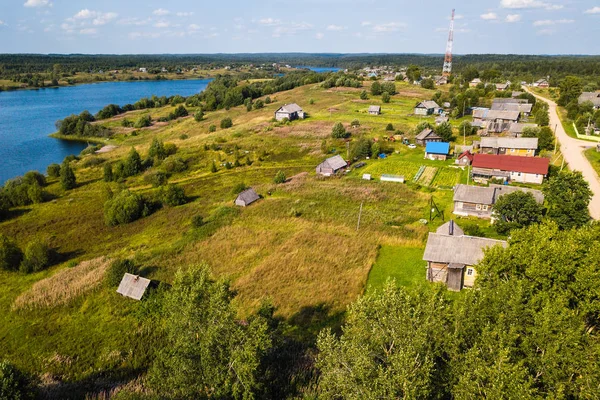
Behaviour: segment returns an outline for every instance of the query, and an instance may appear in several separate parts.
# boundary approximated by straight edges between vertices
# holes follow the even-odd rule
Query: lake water
[[[185,96],[196,94],[204,90],[211,80],[199,80],[109,82],[48,89],[0,92],[0,184],[11,178],[21,175],[30,170],[37,170],[45,174],[46,167],[52,163],[60,163],[67,155],[76,154],[86,147],[85,143],[64,141],[48,137],[48,135],[56,131],[55,122],[71,114],[78,114],[85,109],[94,114],[109,103],[122,105],[133,103],[143,97],[180,95]]]
[[[299,66],[295,68],[304,69],[308,69],[312,71],[320,73],[327,72],[337,72],[341,70],[341,68],[331,67],[317,67],[303,66]]]

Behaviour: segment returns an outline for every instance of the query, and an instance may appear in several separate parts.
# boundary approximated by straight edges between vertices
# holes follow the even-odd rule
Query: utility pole
[[[554,135],[554,139],[555,143],[554,150],[553,154],[556,154],[558,141],[556,136],[557,124],[555,124]]]
[[[365,202],[361,202],[360,208],[359,211],[358,221],[356,230],[358,231],[360,227],[360,224],[362,211],[363,203]]]

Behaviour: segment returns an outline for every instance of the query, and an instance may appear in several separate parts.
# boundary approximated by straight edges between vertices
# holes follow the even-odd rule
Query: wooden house
[[[431,100],[427,101],[423,101],[417,104],[414,109],[414,114],[419,115],[426,116],[434,114],[439,114],[443,112],[443,109],[434,101]]]
[[[457,158],[455,163],[459,165],[465,166],[470,165],[473,159],[473,155],[470,150],[466,150],[459,154]]]
[[[381,113],[381,106],[373,105],[371,105],[368,110],[368,113],[371,115],[380,115]]]
[[[545,79],[539,79],[539,80],[533,83],[533,85],[534,87],[547,88],[550,86],[548,81]]]
[[[483,238],[464,235],[462,230],[453,220],[443,225],[434,233],[429,234],[423,258],[427,263],[427,280],[431,282],[442,282],[452,291],[460,291],[465,287],[469,288],[473,287],[477,274],[475,267],[483,258],[485,250],[497,246],[507,247],[508,245],[506,241]]]
[[[578,97],[578,102],[580,105],[588,101],[592,103],[594,108],[596,109],[600,109],[600,92],[584,92]]]
[[[327,159],[320,164],[316,168],[316,173],[325,176],[330,176],[335,174],[339,171],[347,167],[347,163],[340,155],[336,155]]]
[[[480,152],[486,154],[506,154],[518,156],[534,157],[537,149],[538,149],[538,138],[524,138],[502,137],[482,137],[480,143]]]
[[[416,144],[424,146],[428,143],[431,142],[441,142],[442,138],[435,133],[432,129],[426,128],[418,134],[415,138],[415,140]]]
[[[523,133],[523,130],[527,128],[534,128],[538,127],[538,125],[533,123],[511,123],[509,126],[508,131],[507,131],[510,136],[515,137],[521,137]]]
[[[275,113],[275,120],[280,121],[286,118],[290,121],[297,119],[305,119],[305,114],[300,106],[295,103],[291,103],[293,104],[288,104],[284,105],[278,109]]]
[[[500,102],[499,99],[494,99],[493,104],[492,102],[491,110],[506,111],[518,111],[521,115],[521,117],[530,115],[532,110],[533,104],[518,102],[514,101],[517,99],[505,99],[508,100],[513,100],[508,102],[504,101]]]
[[[260,197],[253,188],[248,188],[240,193],[237,197],[235,201],[236,206],[246,207],[260,199]]]
[[[549,159],[540,157],[528,157],[508,155],[475,154],[473,158],[471,175],[474,180],[480,182],[486,182],[490,179],[498,179],[506,182],[511,181],[523,183],[530,183],[541,184],[549,169]]]
[[[432,160],[445,160],[448,158],[450,150],[450,144],[447,142],[428,142],[426,145],[425,154],[425,158]]]
[[[469,82],[469,87],[475,87],[481,83],[482,83],[481,79],[477,78],[476,78]]]
[[[459,184],[454,189],[454,194],[453,198],[454,206],[453,214],[461,216],[472,216],[480,218],[488,219],[492,218],[493,207],[497,200],[503,195],[517,191],[521,191],[532,194],[537,203],[543,204],[544,200],[544,196],[542,192],[538,190],[518,187],[505,185],[495,185],[493,184],[488,187],[474,186]]]
[[[117,292],[122,295],[136,300],[141,300],[147,289],[151,285],[151,280],[133,274],[125,273],[118,287]]]

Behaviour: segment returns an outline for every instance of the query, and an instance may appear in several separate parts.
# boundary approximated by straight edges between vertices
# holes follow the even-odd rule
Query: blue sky
[[[444,53],[451,8],[456,8],[454,52],[458,54],[477,53],[556,54],[600,54],[600,0],[504,0],[457,2],[431,0],[424,2],[389,0],[305,0],[215,1],[197,0],[147,1],[129,0],[0,0],[0,53],[173,53],[302,52],[331,52]]]

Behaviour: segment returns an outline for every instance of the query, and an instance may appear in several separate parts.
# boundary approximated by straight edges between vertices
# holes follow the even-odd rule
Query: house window
[[[482,209],[482,205],[480,204],[476,204],[476,210],[481,210]]]
[[[510,149],[511,153],[514,153],[516,151],[514,150],[516,149],[512,148]]]
[[[474,269],[472,268],[467,268],[467,276],[473,276],[474,274]]]
[[[487,211],[488,209],[488,205],[482,205],[482,209],[483,211]]]

